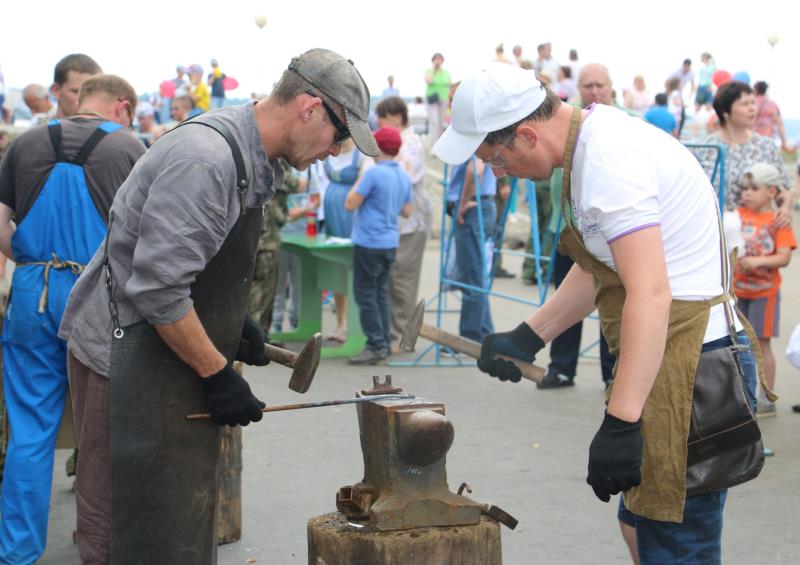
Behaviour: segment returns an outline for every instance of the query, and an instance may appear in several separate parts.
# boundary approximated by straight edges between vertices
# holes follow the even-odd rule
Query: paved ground
[[[303,398],[287,389],[289,371],[281,367],[247,370],[255,392],[270,404],[342,398],[370,385],[372,375],[392,373],[394,382],[415,395],[444,402],[457,434],[448,456],[448,477],[453,489],[464,480],[472,486],[474,499],[493,502],[520,519],[517,531],[502,530],[505,564],[552,564],[629,563],[626,550],[618,534],[614,505],[599,502],[585,483],[587,447],[602,418],[602,389],[597,359],[581,359],[576,387],[567,390],[538,391],[532,383],[502,384],[478,372],[474,367],[386,367],[354,369],[342,361],[324,361],[310,390]],[[352,405],[272,414],[244,431],[244,534],[240,542],[219,548],[219,562],[224,565],[251,563],[279,565],[307,562],[306,523],[312,517],[335,510],[334,497],[339,487],[359,481],[363,471],[355,409]],[[767,445],[776,450],[758,480],[731,490],[725,515],[724,560],[726,564],[800,563],[800,453],[797,442],[800,414],[791,413],[790,405],[800,403],[800,372],[788,365],[782,353],[786,338],[800,318],[800,257],[785,272],[781,324],[782,337],[777,340],[779,416],[761,422]],[[71,565],[80,562],[70,537],[74,527],[74,497],[63,471],[66,451],[58,451],[48,546],[42,565]],[[497,327],[509,328],[520,320],[528,308],[506,300],[491,299]],[[432,241],[425,262],[423,296],[433,296],[437,288],[438,250]],[[518,279],[497,281],[495,289],[521,296],[533,296],[532,287],[522,286]],[[588,322],[584,337],[585,344],[595,341],[597,322]],[[520,272],[519,259],[507,258],[506,267],[513,272]],[[449,313],[444,326],[454,329],[458,317]],[[800,225],[800,214],[793,225]]]

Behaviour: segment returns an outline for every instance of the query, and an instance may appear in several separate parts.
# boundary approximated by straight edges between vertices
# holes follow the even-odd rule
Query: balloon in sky
[[[767,37],[768,44],[769,43],[773,48],[777,44],[779,40],[779,36],[774,34]]]
[[[740,82],[744,83],[749,85],[751,80],[748,71],[738,71],[731,77],[733,81]]]
[[[724,70],[716,70],[712,75],[712,81],[715,86],[719,87],[725,84],[731,80],[731,74]]]
[[[257,26],[262,30],[265,26],[267,22],[267,16],[263,15],[259,15],[255,17],[255,22]]]
[[[225,91],[237,89],[240,83],[234,77],[226,76],[223,80],[223,87]]]

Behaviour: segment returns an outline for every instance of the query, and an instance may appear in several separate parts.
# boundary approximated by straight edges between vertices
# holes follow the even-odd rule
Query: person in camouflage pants
[[[248,312],[253,319],[258,320],[267,333],[271,326],[272,313],[277,284],[278,270],[278,258],[281,247],[281,240],[280,231],[287,221],[288,217],[288,206],[287,202],[289,193],[297,192],[300,182],[299,176],[285,161],[281,160],[284,173],[284,179],[282,189],[278,190],[266,209],[260,239],[258,244],[253,283],[250,288]]]

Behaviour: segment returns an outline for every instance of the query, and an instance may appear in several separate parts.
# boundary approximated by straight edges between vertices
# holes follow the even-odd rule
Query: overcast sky
[[[712,52],[719,67],[733,73],[745,69],[754,80],[768,80],[771,94],[788,118],[800,118],[800,73],[797,66],[800,49],[800,2],[721,0],[649,2],[621,0],[614,2],[513,2],[502,0],[476,3],[474,8],[455,8],[456,3],[432,0],[381,1],[272,1],[235,0],[204,2],[133,0],[118,2],[83,0],[56,3],[46,0],[30,5],[19,0],[4,1],[0,24],[0,64],[8,87],[21,87],[33,82],[50,85],[55,62],[69,52],[84,52],[95,58],[107,72],[125,76],[139,92],[155,91],[162,80],[172,77],[175,64],[200,63],[208,71],[210,58],[217,57],[224,72],[238,79],[242,86],[232,96],[247,97],[252,91],[267,92],[291,57],[313,47],[328,47],[354,60],[374,95],[381,93],[387,74],[393,74],[402,95],[422,94],[424,87],[422,76],[434,51],[442,51],[454,81],[483,67],[493,58],[495,45],[504,42],[508,56],[514,44],[522,44],[526,57],[535,58],[537,43],[551,41],[555,58],[565,63],[569,48],[577,48],[582,63],[602,62],[608,65],[617,91],[631,83],[635,73],[644,74],[649,91],[658,93],[667,74],[679,67],[683,58],[690,57],[698,65],[701,51]],[[258,14],[269,19],[262,30],[254,24]],[[771,34],[780,38],[773,51],[766,38]],[[572,11],[555,7],[573,5]]]

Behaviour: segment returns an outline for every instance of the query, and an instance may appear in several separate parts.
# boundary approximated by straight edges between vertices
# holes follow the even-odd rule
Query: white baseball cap
[[[513,65],[497,63],[475,75],[463,80],[455,93],[451,107],[452,123],[435,144],[433,149],[435,154],[446,163],[455,164],[463,163],[472,155],[488,134],[518,122],[536,110],[546,98],[546,91],[532,70],[526,70]]]

